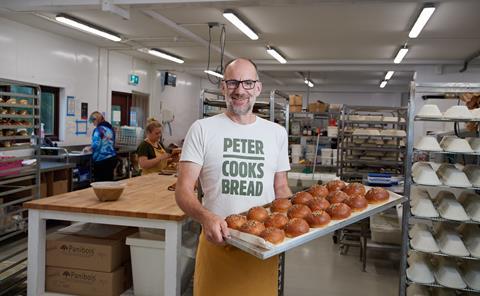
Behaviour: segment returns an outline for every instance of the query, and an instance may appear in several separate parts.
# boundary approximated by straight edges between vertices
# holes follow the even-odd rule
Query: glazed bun
[[[240,231],[258,236],[265,230],[265,228],[264,224],[258,221],[254,220],[249,220],[243,224],[240,229]]]
[[[319,185],[315,185],[311,187],[310,188],[308,191],[313,197],[322,198],[323,198],[327,197],[329,192],[326,186]]]
[[[267,227],[260,235],[260,237],[273,244],[278,244],[284,241],[285,235],[284,231],[280,229],[272,227]]]
[[[388,191],[382,188],[378,187],[373,187],[375,188],[372,188],[366,193],[365,198],[367,199],[368,203],[373,204],[380,203],[388,200],[389,199],[389,195]]]
[[[307,233],[309,230],[309,225],[304,219],[298,218],[297,218],[290,219],[285,228],[285,232],[286,236],[291,238],[294,237]]]
[[[364,195],[365,195],[366,191],[365,186],[359,183],[354,182],[347,185],[346,188],[343,189],[343,191],[349,195],[357,194]]]
[[[286,213],[288,209],[288,208],[292,206],[292,204],[290,200],[286,198],[278,198],[274,200],[273,199],[271,206],[271,211],[273,212],[277,212]]]
[[[234,215],[229,215],[225,220],[227,223],[228,227],[233,229],[240,230],[241,226],[246,222],[247,222],[247,218],[244,216],[243,215],[233,214]]]
[[[283,214],[277,213],[272,213],[267,219],[264,224],[265,224],[266,227],[272,227],[280,229],[283,229],[287,223],[288,222],[288,218]]]
[[[327,199],[331,204],[336,203],[341,203],[345,201],[348,197],[348,196],[345,192],[341,191],[334,191],[330,193],[329,194]]]
[[[343,181],[339,180],[332,180],[327,183],[326,186],[329,192],[335,191],[342,190],[346,187],[346,185]]]
[[[295,204],[306,204],[308,201],[313,199],[313,197],[310,193],[301,191],[295,194],[292,199],[292,203]]]
[[[307,203],[307,205],[312,211],[321,210],[326,210],[330,205],[329,201],[325,198],[314,198]]]
[[[343,203],[335,203],[330,205],[330,207],[326,210],[327,212],[330,216],[332,220],[339,220],[348,218],[351,214],[352,210],[349,206]]]
[[[364,196],[359,194],[354,194],[350,196],[349,196],[345,202],[352,210],[353,212],[360,211],[364,210],[368,206],[368,202]]]
[[[255,220],[260,222],[264,222],[268,217],[269,215],[268,211],[264,208],[260,206],[256,206],[258,207],[253,207],[248,211],[247,216],[248,220]]]
[[[311,228],[317,228],[322,227],[328,224],[331,220],[331,218],[327,212],[323,210],[316,210],[318,211],[313,211],[311,215],[308,216],[306,220]]]
[[[292,219],[293,218],[300,218],[304,219],[305,218],[309,215],[311,214],[311,210],[305,205],[301,204],[296,204],[289,208],[289,209],[287,213],[288,218]]]

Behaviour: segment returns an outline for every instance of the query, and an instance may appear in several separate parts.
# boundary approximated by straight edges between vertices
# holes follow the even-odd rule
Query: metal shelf
[[[29,109],[36,109],[40,107],[34,106],[36,105],[26,104],[14,104],[4,103],[0,103],[0,107],[18,108]]]
[[[386,121],[375,121],[357,120],[344,120],[345,123],[357,124],[374,125],[387,125],[391,124],[396,125],[407,125],[407,123],[403,121],[404,122]]]
[[[7,129],[5,130],[11,129],[30,128],[35,127],[30,124],[28,125],[0,125],[0,129]]]
[[[480,190],[480,187],[459,187],[443,185],[426,185],[415,183],[412,180],[412,185],[419,187],[423,187],[438,188],[442,188],[446,189],[453,188],[467,190]]]
[[[472,220],[468,220],[462,221],[446,219],[441,217],[426,217],[416,216],[412,214],[411,213],[411,218],[437,222],[445,222],[461,224],[465,223],[466,224],[480,224],[480,222],[479,222]]]
[[[30,136],[0,136],[0,141],[11,140],[30,140]]]
[[[410,249],[411,251],[425,254],[429,254],[437,256],[448,257],[452,258],[470,260],[479,261],[480,259],[480,258],[468,256],[464,257],[462,256],[458,256],[450,255],[439,252],[426,252],[418,250],[415,249],[411,247]]]
[[[469,288],[461,289],[452,288],[448,287],[435,283],[431,284],[419,283],[408,280],[406,281],[407,285],[417,284],[418,285],[433,287],[440,288],[444,288],[452,290],[467,292],[476,292],[476,293],[480,292],[480,290],[474,290]]]
[[[439,154],[454,154],[465,155],[480,156],[480,152],[466,152],[468,153],[463,152],[459,152],[441,151],[435,151],[423,150],[415,149],[414,147],[413,152],[416,153],[422,153]]]
[[[33,118],[38,119],[41,118],[37,115],[33,116],[33,115],[26,114],[28,115],[11,114],[13,115],[7,114],[0,114],[0,118],[6,118],[10,119],[12,118],[27,119],[31,119]]]
[[[480,119],[476,118],[477,119],[455,119],[439,118],[435,118],[425,117],[415,116],[414,120],[417,121],[423,121],[442,122],[480,122]]]
[[[27,98],[39,98],[39,96],[37,95],[27,94],[19,93],[15,93],[0,91],[0,96],[6,96],[12,98],[22,98],[20,99]],[[13,105],[17,105],[15,104],[10,104]]]
[[[373,147],[355,146],[349,146],[347,142],[346,149],[350,150],[369,151],[389,152],[398,152],[405,153],[406,151],[406,147],[399,147],[401,148],[395,147]]]
[[[399,161],[381,160],[371,160],[351,159],[344,159],[343,162],[348,163],[354,163],[370,165],[403,165],[404,163],[403,161]]]
[[[32,149],[36,149],[36,147],[35,146],[27,145],[23,145],[21,146],[4,147],[0,147],[0,151],[4,151],[19,150]]]
[[[406,138],[406,136],[402,136],[386,135],[360,135],[348,134],[350,135],[346,135],[346,137],[359,138],[387,138],[402,139]]]

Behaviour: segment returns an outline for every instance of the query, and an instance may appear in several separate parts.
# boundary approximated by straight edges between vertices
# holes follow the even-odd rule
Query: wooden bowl
[[[115,201],[119,199],[123,192],[125,187],[125,184],[120,183],[116,182],[93,182],[95,183],[91,183],[91,185],[98,199],[103,202],[108,201]]]

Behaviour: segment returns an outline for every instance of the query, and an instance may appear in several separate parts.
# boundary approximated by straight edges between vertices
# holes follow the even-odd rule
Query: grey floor
[[[338,246],[333,244],[331,236],[325,236],[287,252],[285,272],[285,296],[346,296],[350,295],[361,296],[383,296],[398,295],[399,265],[398,254],[381,251],[368,251],[366,272],[362,272],[362,264],[359,258],[359,248],[351,248],[345,256],[340,254]]]

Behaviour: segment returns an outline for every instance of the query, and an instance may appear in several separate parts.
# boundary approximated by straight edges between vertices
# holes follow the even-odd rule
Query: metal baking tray
[[[328,234],[336,230],[340,229],[393,207],[407,200],[407,198],[389,191],[390,197],[388,201],[381,204],[369,205],[366,209],[360,212],[354,212],[349,218],[342,220],[333,220],[326,226],[322,228],[310,228],[310,232],[294,238],[286,238],[282,243],[275,245],[265,241],[261,238],[256,236],[229,229],[231,234],[230,238],[225,239],[227,243],[236,247],[258,258],[263,260],[284,252],[304,244],[310,241]]]

